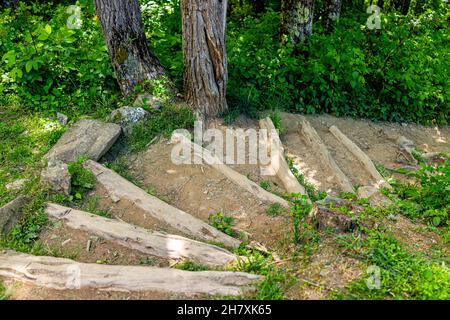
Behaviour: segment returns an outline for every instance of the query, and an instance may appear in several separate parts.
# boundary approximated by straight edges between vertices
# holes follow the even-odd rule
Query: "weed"
[[[266,180],[264,180],[260,182],[260,187],[264,189],[265,190],[269,190],[270,186],[270,181]]]
[[[3,282],[0,281],[0,301],[5,300],[7,300],[9,295],[8,296],[7,290],[3,283]]]
[[[215,214],[211,214],[209,217],[209,221],[211,225],[220,231],[231,236],[235,235],[232,229],[234,219],[232,217],[226,216],[223,212],[219,212]]]
[[[81,200],[86,192],[94,188],[96,181],[95,175],[89,170],[84,168],[83,164],[86,159],[85,157],[81,157],[74,162],[68,165],[68,169],[72,179],[71,182],[72,187],[71,190],[72,196],[77,200]]]
[[[99,202],[100,198],[97,196],[92,196],[87,199],[87,203],[83,205],[83,209],[88,212],[93,214],[107,218],[112,218],[112,217],[111,213],[105,210],[103,210],[99,209]]]
[[[184,261],[179,263],[174,266],[178,269],[188,271],[205,271],[210,270],[212,269],[208,266],[203,265],[192,261],[190,260],[186,260]]]
[[[301,222],[309,213],[312,207],[308,202],[308,197],[298,194],[291,194],[291,216],[293,225],[294,243],[301,243],[301,234],[300,230]]]

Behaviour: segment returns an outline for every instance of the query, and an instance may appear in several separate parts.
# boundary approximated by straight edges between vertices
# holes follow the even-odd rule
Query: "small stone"
[[[150,94],[140,94],[136,99],[133,104],[134,107],[149,107],[154,109],[157,110],[161,109],[163,105],[162,101]]]
[[[71,188],[71,178],[70,174],[68,170],[68,165],[62,162],[57,160],[50,160],[47,168],[42,171],[41,176],[41,182],[45,187],[49,188],[54,192],[63,194],[69,197]]]
[[[149,117],[149,113],[141,107],[133,107],[125,106],[115,110],[114,109],[109,117],[109,121],[122,125],[120,126],[125,126],[135,124],[144,119]]]
[[[68,117],[65,115],[61,113],[57,113],[57,120],[60,125],[65,126],[67,125],[68,121]]]
[[[71,239],[68,239],[62,242],[62,246],[64,246],[70,242],[71,242]]]
[[[0,234],[7,235],[13,229],[15,225],[23,216],[23,208],[28,205],[31,201],[31,199],[25,196],[19,196],[19,197],[6,204],[6,205],[0,208]]]
[[[7,190],[17,190],[22,188],[26,183],[30,181],[29,179],[19,179],[10,183],[5,186]]]

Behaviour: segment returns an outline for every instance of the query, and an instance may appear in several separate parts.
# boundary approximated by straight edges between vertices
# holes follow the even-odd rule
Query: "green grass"
[[[211,270],[211,267],[207,266],[194,262],[190,260],[185,260],[187,261],[184,261],[175,265],[176,268],[181,270],[190,271],[204,271]]]
[[[6,288],[3,283],[3,282],[0,281],[0,301],[3,300],[7,300],[8,298],[8,296]]]
[[[164,106],[161,110],[153,110],[149,120],[138,124],[133,128],[133,132],[127,142],[131,152],[136,152],[145,149],[157,136],[161,135],[169,137],[175,129],[188,129],[193,127],[195,119],[191,109],[168,104]]]
[[[358,239],[358,245],[351,243],[346,244],[347,248],[352,248],[360,258],[368,266],[373,265],[380,268],[380,289],[369,289],[365,281],[370,274],[364,274],[361,279],[349,285],[344,292],[342,292],[335,297],[340,298],[365,299],[383,299],[387,298],[400,299],[441,299],[446,300],[450,298],[450,270],[445,265],[438,262],[428,260],[422,255],[418,253],[411,253],[405,249],[403,245],[391,235],[384,230],[372,230],[367,232],[367,237]],[[348,236],[347,240],[352,238]]]
[[[279,203],[273,203],[267,208],[267,212],[266,210],[267,215],[274,217],[279,215],[283,213],[284,209]]]
[[[264,180],[260,182],[260,187],[264,189],[265,190],[269,190],[270,186],[270,181],[266,180]]]
[[[265,278],[256,285],[256,292],[243,298],[247,299],[268,300],[280,300],[285,299],[285,293],[289,287],[291,287],[295,282],[295,278],[286,270],[280,269],[273,264],[273,259],[271,255],[260,252],[254,249],[246,248],[244,244],[234,252],[243,258],[239,259],[235,269],[236,271],[247,272],[261,275]]]

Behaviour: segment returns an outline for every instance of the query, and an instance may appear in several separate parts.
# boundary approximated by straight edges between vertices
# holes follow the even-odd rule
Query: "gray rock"
[[[68,117],[65,115],[61,113],[57,113],[57,119],[59,124],[63,126],[67,125],[68,121]]]
[[[357,195],[358,193],[358,198],[367,198],[370,204],[374,206],[387,206],[391,204],[391,200],[381,193],[377,188],[370,186],[363,186],[359,188],[358,187]]]
[[[69,197],[71,188],[71,178],[70,174],[68,170],[68,165],[62,161],[56,160],[49,160],[48,167],[41,172],[41,182],[45,187],[49,188],[54,192],[63,194]]]
[[[124,127],[135,124],[149,117],[150,113],[140,107],[132,107],[126,106],[121,108],[114,110],[109,117],[109,121],[119,124]]]
[[[6,235],[12,230],[15,225],[23,216],[23,208],[30,203],[31,199],[25,196],[19,196],[19,197],[0,208],[0,234]]]
[[[163,105],[162,101],[152,95],[147,93],[148,94],[140,94],[136,99],[133,104],[134,107],[149,107],[154,109],[159,110]]]
[[[397,140],[397,144],[401,147],[405,149],[414,149],[415,147],[415,143],[411,140],[403,136],[399,136]]]
[[[45,156],[46,159],[50,159],[59,160],[65,162],[72,162],[81,156],[86,156],[91,159],[97,161],[106,153],[115,142],[121,133],[121,128],[119,125],[111,123],[105,123],[98,120],[82,119],[69,128],[57,143]]]
[[[5,186],[7,190],[17,190],[22,188],[26,183],[30,181],[29,179],[19,179],[10,183]]]

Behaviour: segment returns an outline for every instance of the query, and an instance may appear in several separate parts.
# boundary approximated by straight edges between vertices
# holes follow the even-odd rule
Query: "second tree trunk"
[[[227,71],[227,59],[225,43],[227,0],[181,0],[181,6],[183,25],[184,82],[185,99],[200,118],[205,119],[213,117],[227,109],[226,96],[226,86],[228,78]]]
[[[282,0],[282,35],[286,36],[288,41],[297,44],[303,41],[304,39],[312,34],[313,19],[314,11],[314,0]]]

